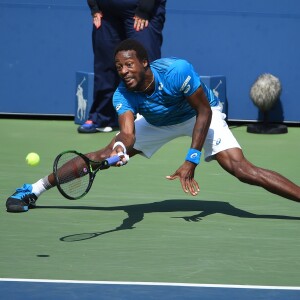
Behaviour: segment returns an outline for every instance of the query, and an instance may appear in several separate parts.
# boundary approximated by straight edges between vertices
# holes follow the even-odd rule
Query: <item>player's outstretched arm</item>
[[[134,114],[130,111],[126,111],[126,112],[120,115],[118,119],[119,123],[120,131],[116,136],[111,155],[112,156],[116,154],[119,155],[123,153],[130,156],[133,152],[133,148],[135,141],[135,135]],[[121,162],[116,165],[122,165],[127,163],[128,159],[127,160],[125,156]]]
[[[192,142],[185,161],[180,168],[176,170],[175,174],[165,177],[170,180],[179,179],[181,183],[182,188],[184,192],[189,193],[194,196],[200,191],[199,185],[194,178],[195,167],[199,164],[201,155],[201,151],[211,122],[212,112],[209,103],[205,94],[201,86],[192,95],[186,98],[190,105],[196,110],[197,114],[192,136]]]

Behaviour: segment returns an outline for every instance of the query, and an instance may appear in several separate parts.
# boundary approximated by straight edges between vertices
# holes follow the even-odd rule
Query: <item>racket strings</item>
[[[68,152],[61,155],[57,162],[57,166],[56,177],[59,185],[62,190],[66,195],[76,198],[82,196],[86,191],[89,185],[90,179],[89,163],[80,156],[75,153]]]

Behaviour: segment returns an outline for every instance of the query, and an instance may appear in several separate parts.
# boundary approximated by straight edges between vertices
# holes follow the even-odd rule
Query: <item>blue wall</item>
[[[258,116],[258,111],[249,97],[249,91],[256,78],[263,73],[271,73],[280,79],[283,87],[281,99],[271,117],[280,121],[282,113],[285,121],[300,121],[300,109],[298,105],[298,81],[300,69],[299,51],[300,47],[300,1],[296,0],[214,0],[192,0],[184,1],[188,5],[183,6],[181,1],[175,1],[169,0],[167,21],[164,33],[165,35],[164,54],[169,54],[186,57],[195,65],[198,72],[203,75],[222,74],[226,76],[227,81],[228,115],[229,119],[241,120],[256,120]]]
[[[85,0],[5,0],[0,0],[0,34],[1,38],[0,53],[0,112],[39,114],[74,114],[75,92],[75,73],[79,70],[92,71],[92,60],[91,31],[92,27],[90,11]]]
[[[163,56],[171,55],[185,58],[192,62],[200,75],[226,75],[229,120],[258,120],[258,111],[249,97],[250,87],[261,73],[271,73],[280,79],[283,89],[280,101],[271,114],[271,118],[275,121],[300,122],[300,110],[298,105],[298,82],[300,66],[299,52],[300,46],[300,0],[281,1],[277,0],[205,0],[167,0],[167,18],[164,31]],[[91,24],[90,13],[85,0],[0,0],[0,113],[56,114],[73,115],[75,102],[75,71],[92,71]]]

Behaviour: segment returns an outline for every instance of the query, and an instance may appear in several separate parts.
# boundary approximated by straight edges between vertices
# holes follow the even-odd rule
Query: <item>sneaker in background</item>
[[[87,120],[85,123],[78,127],[78,132],[81,133],[94,133],[98,132],[97,128],[98,128],[97,124],[94,124],[91,120]]]

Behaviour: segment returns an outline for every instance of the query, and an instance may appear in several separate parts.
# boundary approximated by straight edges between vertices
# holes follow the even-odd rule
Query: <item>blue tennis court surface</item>
[[[164,299],[183,299],[188,300],[192,299],[211,300],[221,299],[224,300],[286,300],[300,300],[300,287],[253,286],[231,285],[178,284],[174,283],[116,282],[90,281],[44,280],[36,280],[1,278],[0,283],[1,299],[19,300],[29,300],[42,299],[46,300],[69,299],[107,299],[111,300],[118,299],[130,300],[135,299],[151,300]]]

